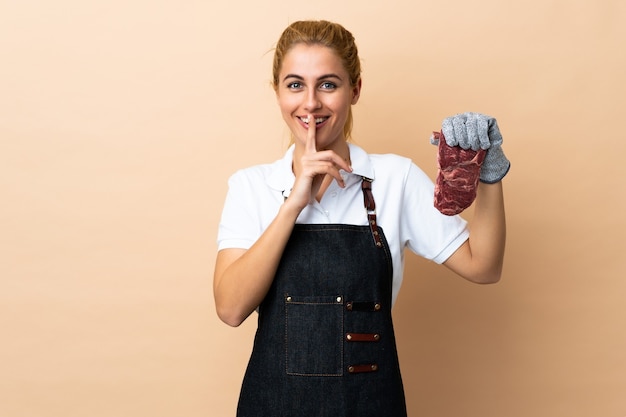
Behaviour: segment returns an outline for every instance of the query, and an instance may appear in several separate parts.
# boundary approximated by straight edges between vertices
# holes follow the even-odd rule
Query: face
[[[277,91],[277,97],[283,118],[294,135],[297,146],[303,146],[307,136],[308,123],[314,123],[306,119],[309,114],[313,115],[316,123],[316,141],[318,150],[336,148],[345,142],[343,130],[351,105],[357,103],[360,92],[360,80],[358,85],[352,86],[347,72],[344,68],[340,58],[329,48],[319,45],[297,44],[285,55],[279,75]]]

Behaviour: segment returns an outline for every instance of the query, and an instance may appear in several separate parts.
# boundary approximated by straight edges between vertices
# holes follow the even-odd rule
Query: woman
[[[505,243],[505,221],[501,180],[510,167],[498,144],[488,138],[500,135],[495,120],[476,113],[461,114],[444,120],[444,134],[449,145],[489,148],[481,173],[470,234],[466,221],[458,216],[444,216],[433,207],[433,183],[411,160],[395,155],[371,155],[348,141],[352,124],[351,106],[358,102],[361,91],[360,63],[353,35],[340,25],[324,21],[295,22],[284,31],[276,46],[273,69],[273,85],[283,118],[290,129],[294,142],[281,160],[242,170],[232,175],[220,225],[214,281],[214,294],[218,316],[227,324],[238,327],[255,309],[259,315],[253,351],[245,376],[238,406],[238,416],[406,416],[406,410],[390,312],[402,279],[405,248],[445,266],[474,283],[494,283],[500,279]],[[477,136],[471,127],[480,124],[490,127]]]

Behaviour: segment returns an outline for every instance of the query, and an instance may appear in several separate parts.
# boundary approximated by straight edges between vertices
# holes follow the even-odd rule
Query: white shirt
[[[440,264],[456,251],[470,236],[466,221],[460,217],[443,215],[433,206],[434,185],[428,176],[408,158],[392,154],[368,154],[361,148],[353,144],[349,144],[353,173],[341,171],[346,187],[341,189],[334,180],[318,202],[310,203],[300,214],[296,223],[307,224],[343,224],[368,225],[361,187],[362,176],[373,180],[372,191],[375,200],[378,225],[383,229],[392,256],[393,270],[393,292],[392,297],[394,304],[402,282],[404,269],[404,249],[408,248],[416,254]],[[229,179],[229,187],[218,232],[218,250],[229,248],[249,249],[273,220],[296,180],[292,168],[294,145],[292,145],[281,159],[273,163],[258,165],[237,171]]]

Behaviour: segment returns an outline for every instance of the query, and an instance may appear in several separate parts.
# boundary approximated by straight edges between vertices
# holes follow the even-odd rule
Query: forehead
[[[290,49],[284,57],[281,69],[281,75],[290,74],[294,74],[302,76],[315,76],[321,74],[334,73],[338,75],[345,75],[346,71],[340,58],[332,49],[321,45],[308,45],[300,43]]]

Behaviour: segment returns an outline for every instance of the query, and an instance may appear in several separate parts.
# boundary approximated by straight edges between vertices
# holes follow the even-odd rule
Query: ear
[[[362,85],[362,80],[363,79],[359,78],[356,84],[353,88],[352,90],[353,96],[351,105],[352,104],[353,105],[357,103],[359,99],[361,91]]]

